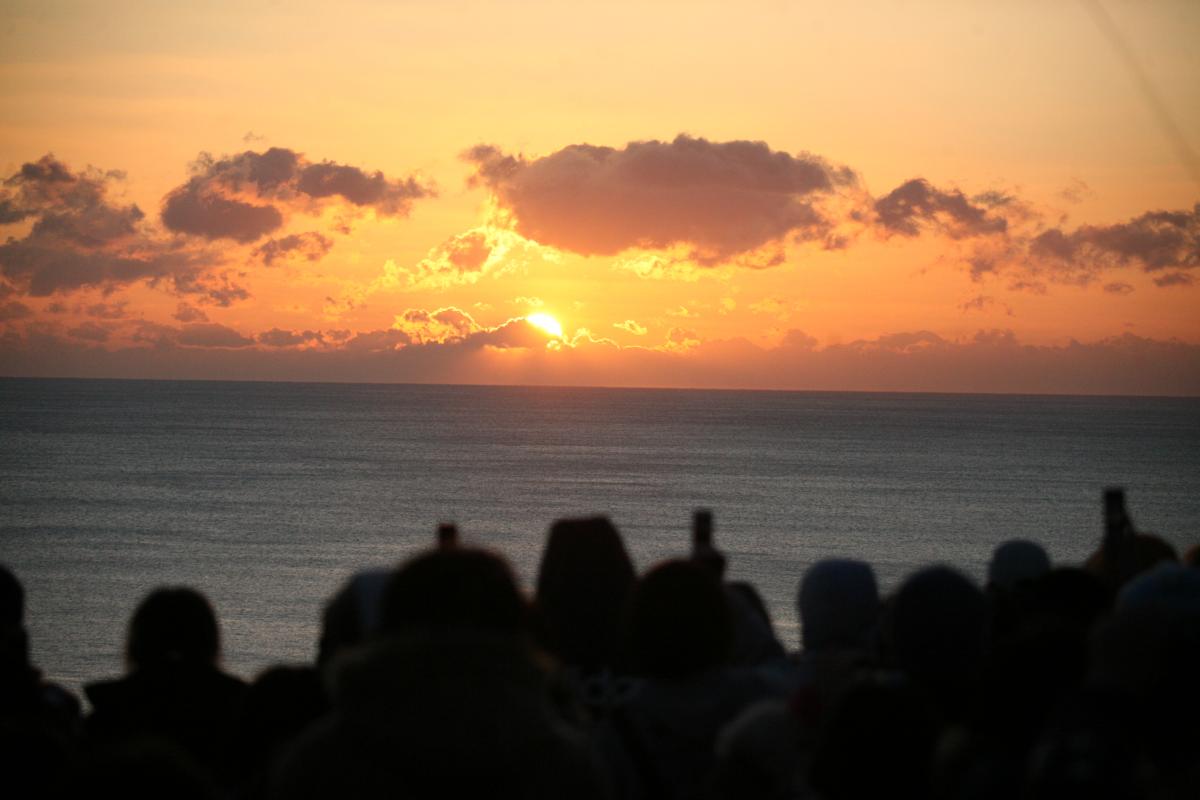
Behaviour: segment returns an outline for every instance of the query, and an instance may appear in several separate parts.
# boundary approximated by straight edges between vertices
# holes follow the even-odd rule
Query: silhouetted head
[[[27,666],[29,658],[28,638],[23,624],[24,606],[24,589],[16,577],[5,565],[0,565],[0,669],[7,674],[10,669],[22,670]]]
[[[24,591],[21,584],[14,574],[6,565],[0,564],[0,630],[6,631],[13,628],[19,628],[23,626],[24,604]]]
[[[895,597],[890,610],[890,626],[891,641],[900,667],[919,683],[931,689],[951,691],[973,677],[983,655],[987,631],[988,611],[983,593],[968,579],[956,571],[943,565],[921,570],[905,581]]]
[[[804,648],[812,650],[830,647],[861,647],[878,621],[880,602],[875,577],[870,566],[862,561],[847,559],[826,559],[817,562],[808,568],[803,576],[797,598]]]
[[[1107,582],[1114,590],[1119,589],[1122,584],[1164,562],[1178,562],[1179,558],[1175,550],[1168,542],[1153,534],[1138,533],[1133,536],[1127,552],[1128,564],[1118,563],[1120,555],[1110,551],[1109,545],[1105,541],[1088,559],[1085,566],[1091,572]]]
[[[1049,572],[1051,565],[1048,555],[1039,544],[1026,540],[1016,539],[1004,542],[995,548],[988,569],[988,584],[1002,590],[1012,590],[1020,584],[1037,578]]]
[[[384,589],[380,632],[390,634],[457,630],[503,633],[522,633],[527,625],[527,607],[509,568],[501,558],[484,550],[465,548],[431,550],[412,559],[393,573]]]
[[[733,637],[732,621],[726,597],[720,582],[711,570],[692,561],[676,560],[664,562],[652,569],[636,585],[631,600],[628,633],[632,658],[640,672],[650,677],[667,680],[680,680],[720,665],[727,660]]]
[[[1176,563],[1164,562],[1153,569],[1143,573],[1127,583],[1117,597],[1116,607],[1117,613],[1150,612],[1166,615],[1185,615],[1200,618],[1200,571]]]
[[[1090,682],[1097,687],[1112,687],[1136,700],[1142,721],[1140,734],[1148,746],[1149,753],[1159,767],[1176,774],[1191,773],[1193,782],[1200,778],[1196,755],[1200,750],[1200,729],[1194,722],[1200,715],[1200,693],[1195,692],[1196,676],[1200,674],[1200,571],[1177,564],[1163,564],[1129,582],[1118,596],[1113,615],[1097,624],[1091,639]]]
[[[319,642],[317,660],[318,664],[326,664],[341,650],[362,643],[379,630],[384,589],[391,575],[390,571],[381,568],[356,572],[329,602],[323,613],[321,637]]]
[[[559,520],[551,527],[539,569],[536,600],[550,648],[565,662],[587,668],[611,664],[618,645],[622,616],[636,577],[632,562],[615,527],[605,516],[595,518]]]
[[[152,591],[137,608],[129,624],[126,659],[133,668],[147,668],[172,663],[215,664],[219,654],[219,634],[215,613],[206,598],[195,590],[185,587],[164,587]]]

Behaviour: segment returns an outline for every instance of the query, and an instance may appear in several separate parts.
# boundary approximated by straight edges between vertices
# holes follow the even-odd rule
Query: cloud
[[[548,336],[546,332],[521,318],[515,318],[495,327],[476,331],[463,339],[462,343],[470,347],[480,347],[487,346],[499,349],[521,348],[536,349],[544,349],[548,342]]]
[[[244,202],[205,192],[203,183],[194,179],[186,185],[175,190],[165,199],[161,215],[164,226],[172,231],[210,239],[228,238],[240,243],[249,243],[282,226],[283,214],[275,206]]]
[[[667,333],[664,348],[669,350],[682,351],[693,348],[700,344],[700,339],[698,334],[695,330],[676,327],[671,327]]]
[[[1069,185],[1064,188],[1058,193],[1058,197],[1072,204],[1078,204],[1089,197],[1094,196],[1094,192],[1090,188],[1087,183],[1078,178],[1073,178]]]
[[[68,330],[68,334],[73,337],[79,339],[96,342],[103,342],[108,340],[111,334],[110,329],[97,323],[89,321],[85,321],[75,328]]]
[[[3,181],[3,187],[0,191],[0,204],[5,225],[32,217],[44,233],[87,243],[128,235],[143,215],[136,205],[118,206],[108,203],[106,197],[110,183],[123,179],[123,173],[116,171],[103,172],[92,167],[77,174],[50,153],[35,162],[27,162],[15,173]]]
[[[24,287],[25,294],[35,297],[43,297],[87,287],[109,288],[145,280],[154,285],[164,280],[171,281],[177,290],[203,291],[202,272],[208,262],[196,253],[182,250],[175,251],[149,243],[144,247],[92,251],[75,248],[60,242],[35,241],[35,233],[21,240],[11,240],[0,246],[0,267],[8,277]]]
[[[983,311],[987,306],[995,305],[996,299],[985,295],[979,295],[965,302],[959,303],[959,308],[963,311]]]
[[[1104,291],[1108,293],[1122,295],[1130,294],[1135,290],[1133,286],[1124,282],[1112,282],[1107,284],[1103,287]]]
[[[259,258],[265,266],[271,266],[278,260],[287,260],[297,258],[302,258],[310,262],[317,261],[324,257],[332,247],[334,241],[316,232],[307,232],[285,236],[279,239],[270,239],[255,249],[252,254]]]
[[[32,311],[26,304],[14,300],[3,303],[0,303],[0,322],[5,322],[27,318],[32,315]]]
[[[412,343],[411,337],[402,330],[394,329],[381,329],[372,331],[358,333],[347,340],[344,346],[347,350],[353,351],[376,352],[385,352],[399,350]]]
[[[137,323],[130,337],[131,341],[136,345],[145,344],[160,350],[169,349],[178,346],[180,329],[169,326],[143,320]]]
[[[421,260],[415,267],[404,271],[407,283],[423,288],[447,288],[451,286],[475,283],[483,273],[493,254],[495,246],[487,230],[473,229],[466,232],[455,235],[430,250],[426,258]]]
[[[582,327],[577,329],[571,337],[560,343],[551,343],[548,347],[552,350],[563,350],[564,343],[568,349],[582,353],[594,352],[598,349],[603,350],[618,351],[622,350],[621,346],[611,338],[596,336],[589,328]]]
[[[613,262],[613,270],[631,273],[639,278],[647,280],[671,280],[687,282],[697,282],[702,276],[720,274],[720,271],[712,268],[698,268],[692,263],[688,251],[678,252],[656,252],[636,253]]]
[[[148,344],[158,349],[187,348],[210,348],[233,349],[248,347],[254,344],[254,340],[245,336],[233,329],[217,323],[207,322],[188,323],[178,328],[140,320],[131,337],[132,341],[138,344]]]
[[[1043,295],[1047,294],[1048,290],[1046,283],[1041,281],[1028,279],[1020,279],[1011,283],[1008,287],[1010,291],[1019,292],[1027,292],[1031,294]]]
[[[1150,273],[1166,270],[1189,270],[1200,266],[1200,203],[1189,210],[1146,212],[1125,222],[1109,225],[1083,225],[1070,229],[1044,226],[1044,215],[1015,196],[997,191],[982,192],[970,198],[956,190],[942,190],[919,178],[906,183],[874,202],[875,222],[885,239],[894,236],[912,237],[932,232],[963,243],[956,257],[965,263],[975,281],[1002,274],[1014,276],[1010,289],[1046,294],[1048,281],[1086,286],[1107,271],[1131,268]],[[1168,279],[1158,285],[1182,285],[1184,280]]]
[[[953,239],[990,235],[1003,235],[1009,227],[1005,217],[988,214],[991,209],[1008,204],[1011,199],[997,193],[985,193],[976,197],[975,203],[957,190],[946,191],[935,187],[925,180],[918,178],[906,182],[875,202],[874,206],[877,222],[885,236],[896,235],[911,237],[917,236],[925,230],[934,230]]]
[[[244,336],[233,329],[219,324],[209,322],[186,324],[179,330],[177,341],[179,345],[187,347],[224,348],[238,348],[245,347],[255,344],[253,340]]]
[[[990,330],[981,330],[977,331],[972,340],[975,344],[995,346],[1013,346],[1017,344],[1017,340],[1014,332],[1010,329],[992,329]]]
[[[636,336],[644,336],[647,332],[647,328],[630,319],[620,323],[614,323],[613,327],[623,330]]]
[[[413,200],[429,196],[433,190],[420,184],[413,177],[403,180],[388,180],[381,171],[369,173],[355,167],[327,162],[304,165],[299,171],[295,188],[302,194],[314,198],[326,198],[339,197],[355,206],[371,208],[382,216],[408,216]]]
[[[1181,286],[1189,286],[1193,285],[1194,281],[1193,277],[1189,274],[1177,271],[1164,274],[1154,279],[1155,284],[1160,287]]]
[[[248,299],[250,295],[247,289],[231,281],[228,271],[219,275],[206,277],[193,283],[177,282],[177,289],[201,294],[201,302],[216,305],[222,307],[228,307],[235,302]]]
[[[809,351],[815,349],[819,342],[816,338],[798,329],[790,329],[785,334],[778,347],[783,350],[798,350]]]
[[[413,345],[425,346],[436,345],[440,346],[451,345],[473,348],[490,347],[498,349],[527,348],[543,349],[552,341],[558,341],[522,317],[513,318],[493,327],[481,325],[467,311],[451,306],[430,311],[423,309],[408,309],[395,318],[393,329],[402,332]]]
[[[393,327],[404,332],[413,342],[420,343],[434,342],[439,343],[461,340],[482,328],[469,313],[451,305],[431,311],[420,309],[408,309],[396,317]]]
[[[463,155],[476,168],[470,183],[490,189],[500,208],[514,216],[514,229],[525,237],[556,248],[585,255],[614,255],[630,249],[665,249],[682,244],[698,264],[713,265],[787,239],[809,240],[826,238],[835,226],[821,209],[821,200],[856,182],[854,174],[807,153],[795,156],[772,150],[763,142],[739,141],[717,142],[681,135],[672,141],[633,141],[621,149],[575,144],[538,159],[507,155],[492,145],[479,145]]]
[[[208,321],[207,314],[202,310],[196,308],[185,302],[179,302],[176,309],[172,317],[177,320],[185,323],[194,322],[203,322]]]
[[[970,198],[971,202],[982,206],[988,208],[1012,207],[1019,202],[1016,196],[1007,192],[991,189],[978,193]]]
[[[209,239],[230,239],[242,243],[252,242],[283,226],[287,213],[318,213],[331,202],[354,209],[371,209],[377,216],[407,216],[415,200],[435,195],[434,187],[417,182],[416,178],[389,179],[380,171],[371,172],[331,161],[309,162],[304,155],[285,148],[273,147],[263,152],[247,151],[218,159],[203,153],[192,166],[192,177],[165,196],[161,212],[162,223],[171,231]]]
[[[999,301],[995,297],[980,294],[975,297],[968,300],[959,305],[959,309],[965,313],[971,311],[985,311],[989,308],[997,306],[1004,309],[1009,316],[1013,316],[1013,311],[1011,307],[1006,304]]]
[[[1200,266],[1200,203],[1190,210],[1146,212],[1125,222],[1111,225],[1083,225],[1071,231],[1053,228],[1040,232],[1029,244],[1028,255],[1034,265],[1060,277],[1082,283],[1088,282],[1102,270],[1124,267],[1135,267],[1147,272],[1171,269],[1192,269]]]
[[[537,261],[555,261],[554,254],[510,230],[489,225],[483,225],[455,235],[429,250],[426,257],[411,268],[395,268],[396,283],[419,289],[445,289],[455,286],[475,284],[485,275],[495,278],[510,274]],[[374,283],[368,293],[375,290]]]
[[[143,226],[144,215],[137,206],[113,200],[112,187],[124,177],[117,171],[103,172],[92,167],[77,173],[49,154],[37,161],[25,164],[2,184],[0,200],[34,222],[28,233],[20,238],[9,238],[0,248],[0,272],[25,295],[42,297],[88,287],[111,288],[143,280],[155,284],[167,280],[176,290],[207,291],[202,275],[211,264],[211,257],[206,253],[154,238]]]
[[[86,306],[82,309],[87,316],[104,319],[123,319],[126,315],[126,311],[127,301],[112,303],[98,303]]]
[[[898,354],[912,354],[945,346],[949,344],[945,339],[933,332],[925,330],[910,332],[905,332],[883,335],[873,340],[856,340],[846,345],[838,345],[852,351],[863,352],[886,352]]]
[[[615,149],[577,143],[539,158],[508,154],[493,145],[479,145],[463,154],[475,169],[468,183],[490,190],[496,211],[494,222],[541,244],[578,254],[619,256],[612,267],[647,279],[696,280],[715,266],[758,269],[783,264],[790,242],[819,240],[828,250],[848,247],[862,230],[874,229],[883,239],[937,235],[959,245],[955,258],[965,262],[976,281],[1000,274],[1015,275],[1014,288],[1044,293],[1047,281],[1085,284],[1104,270],[1133,266],[1148,270],[1189,269],[1200,264],[1200,205],[1191,211],[1154,211],[1111,226],[1046,227],[1045,214],[1013,192],[990,189],[970,194],[915,177],[874,200],[863,191],[854,172],[810,153],[793,156],[750,141],[714,142],[682,135],[670,142],[640,140]],[[1071,195],[1082,197],[1087,187],[1077,181]]]
[[[312,342],[324,342],[324,336],[320,331],[306,330],[297,332],[275,328],[260,333],[255,337],[257,342],[272,347],[290,347]]]

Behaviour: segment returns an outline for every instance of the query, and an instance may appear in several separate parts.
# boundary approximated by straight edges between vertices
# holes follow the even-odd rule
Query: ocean
[[[527,587],[534,579],[546,530],[559,517],[607,513],[621,530],[639,569],[688,551],[691,512],[700,506],[713,509],[717,544],[728,555],[731,578],[752,580],[767,601],[779,634],[790,648],[799,644],[793,597],[805,567],[823,556],[854,556],[871,562],[885,591],[923,564],[948,563],[981,580],[993,547],[1011,537],[1035,538],[1059,564],[1078,564],[1094,549],[1102,532],[1101,493],[1109,485],[1125,486],[1134,523],[1183,549],[1200,541],[1200,399],[708,391],[456,386],[3,379],[0,383],[0,558],[23,579],[35,661],[49,677],[72,687],[121,673],[126,623],[139,600],[156,585],[187,584],[203,590],[219,612],[226,669],[249,679],[270,664],[305,661],[313,657],[323,603],[358,568],[396,564],[431,544],[438,521],[456,521],[466,541],[502,552]]]

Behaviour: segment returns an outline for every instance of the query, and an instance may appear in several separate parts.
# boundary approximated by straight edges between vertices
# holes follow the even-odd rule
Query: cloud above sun
[[[808,154],[793,155],[771,150],[765,143],[746,141],[717,142],[681,135],[671,142],[649,141],[632,142],[619,149],[581,144],[571,145],[539,159],[508,155],[492,145],[478,145],[462,156],[476,168],[469,182],[491,190],[500,206],[513,214],[515,231],[542,244],[584,255],[613,255],[633,249],[665,249],[682,244],[696,263],[711,265],[788,239],[806,241],[828,237],[835,226],[822,207],[822,201],[856,182],[855,173]]]

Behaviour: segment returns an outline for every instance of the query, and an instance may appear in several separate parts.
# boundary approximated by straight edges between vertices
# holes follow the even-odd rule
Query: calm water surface
[[[887,589],[919,565],[945,561],[980,577],[993,546],[1019,535],[1042,541],[1057,562],[1080,562],[1095,545],[1101,528],[1100,492],[1108,484],[1126,485],[1134,521],[1184,548],[1200,540],[1200,400],[1187,399],[1037,397],[186,382],[0,380],[0,557],[25,581],[35,657],[49,675],[71,686],[120,672],[125,623],[140,597],[158,584],[192,584],[209,594],[222,620],[226,667],[248,678],[270,663],[305,660],[313,655],[321,606],[354,569],[394,563],[428,544],[439,519],[456,520],[467,539],[503,551],[526,583],[534,577],[548,523],[559,516],[608,513],[621,529],[640,568],[687,550],[690,510],[703,505],[715,510],[718,542],[729,554],[732,576],[754,581],[768,601],[781,636],[793,646],[797,637],[792,603],[799,575],[816,558],[846,554],[869,559]]]

